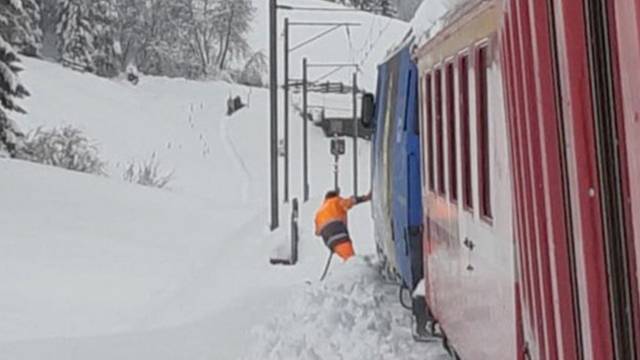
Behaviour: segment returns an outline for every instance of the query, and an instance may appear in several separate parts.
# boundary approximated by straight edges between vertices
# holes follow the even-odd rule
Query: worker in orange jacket
[[[348,198],[344,198],[340,197],[339,191],[331,190],[325,196],[325,200],[317,212],[315,218],[315,234],[322,237],[326,246],[344,260],[347,260],[355,255],[351,239],[348,231],[347,212],[355,205],[371,200],[371,193],[360,197],[355,196]]]

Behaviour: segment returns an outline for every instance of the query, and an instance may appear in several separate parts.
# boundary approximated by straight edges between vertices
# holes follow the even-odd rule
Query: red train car
[[[424,181],[423,185],[425,274],[427,304],[459,356],[470,359],[514,359],[517,349],[514,334],[516,330],[514,253],[511,169],[503,93],[503,82],[499,59],[500,49],[498,35],[502,9],[497,2],[467,2],[451,11],[441,20],[444,25],[438,32],[421,43],[415,54],[421,77],[423,156]]]
[[[429,309],[445,333],[457,356],[468,359],[640,359],[640,305],[638,267],[640,248],[640,144],[640,0],[534,0],[476,1],[451,1],[448,10],[418,45],[415,56],[421,74],[421,100],[423,164],[424,241],[426,294]],[[443,2],[426,0],[424,6],[437,6]]]
[[[640,184],[632,175],[638,166],[637,154],[629,151],[637,142],[638,129],[637,94],[631,95],[631,88],[638,80],[638,55],[638,1],[514,1],[506,2],[501,35],[506,83],[510,100],[507,105],[511,139],[512,163],[520,170],[514,173],[515,192],[519,265],[519,294],[523,334],[523,353],[538,359],[634,359],[638,357],[638,285],[636,258],[639,199],[632,196]]]

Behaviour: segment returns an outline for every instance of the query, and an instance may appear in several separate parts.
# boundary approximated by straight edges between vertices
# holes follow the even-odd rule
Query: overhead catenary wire
[[[349,57],[351,62],[355,63],[355,58],[353,42],[351,35],[351,33],[349,27],[345,27],[346,34],[348,42],[349,48]]]
[[[312,42],[342,27],[342,25],[336,25],[302,42],[292,47],[289,51],[290,53],[295,51]]]
[[[393,20],[392,18],[389,18],[386,23],[384,27],[380,30],[377,37],[370,45],[366,51],[360,62],[358,63],[359,67],[357,68],[361,69],[372,54],[375,47],[382,38],[384,34],[391,25]],[[358,71],[361,75],[369,79],[374,79],[372,74],[366,72]]]
[[[351,8],[329,8],[321,7],[299,6],[294,6],[283,4],[278,6],[281,10],[298,11],[309,11],[332,12],[367,12],[359,9]]]
[[[383,29],[379,32],[378,36],[375,41],[373,41],[367,50],[366,54],[365,55],[359,64],[361,68],[373,52],[373,50],[382,37],[382,36],[390,26],[392,22],[393,19],[389,18],[389,19]]]
[[[343,67],[336,67],[336,68],[321,76],[313,82],[316,83],[317,83],[333,75],[343,69],[345,68]]]

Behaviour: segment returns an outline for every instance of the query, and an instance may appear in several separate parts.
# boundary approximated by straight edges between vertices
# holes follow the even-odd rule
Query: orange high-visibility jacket
[[[327,225],[337,221],[341,222],[346,228],[347,224],[347,212],[354,206],[356,202],[355,198],[344,198],[336,196],[325,201],[317,212],[315,218],[315,233],[319,236]]]

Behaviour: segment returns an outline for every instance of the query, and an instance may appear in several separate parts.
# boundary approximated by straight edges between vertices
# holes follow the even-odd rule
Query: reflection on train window
[[[457,184],[457,170],[456,166],[457,160],[456,124],[455,111],[455,98],[454,75],[454,67],[453,63],[448,63],[446,67],[446,106],[447,122],[448,126],[447,130],[448,144],[448,155],[449,177],[449,191],[450,197],[453,202],[456,202],[458,197]]]
[[[487,47],[484,46],[477,49],[476,73],[477,77],[476,85],[477,91],[477,107],[477,125],[478,147],[478,182],[480,209],[481,216],[488,219],[492,219],[491,192],[490,161],[489,141],[488,90],[487,74],[488,70],[487,57]]]
[[[462,184],[463,200],[465,208],[472,210],[473,208],[472,183],[471,170],[471,156],[470,133],[469,104],[469,83],[468,79],[469,69],[469,60],[468,55],[462,55],[459,60],[458,68],[459,74],[459,92],[461,135],[461,140]]]
[[[446,191],[445,192],[444,153],[444,142],[443,135],[444,137],[443,120],[443,107],[442,84],[442,73],[441,69],[437,69],[435,72],[434,86],[435,84],[435,112],[436,130],[437,174],[437,187],[439,194],[444,195]]]
[[[416,93],[413,103],[414,107],[414,122],[413,124],[414,128],[414,132],[416,135],[420,135],[420,120],[419,122],[420,116],[420,102],[418,101],[419,97]]]
[[[405,110],[403,122],[403,128],[405,132],[406,132],[408,128],[409,114],[405,111],[409,109],[411,89],[413,77],[413,72],[408,70],[407,79],[405,97],[405,101],[404,108]]]
[[[433,128],[433,113],[432,90],[432,75],[427,73],[425,80],[425,93],[426,115],[426,127],[425,136],[427,140],[427,151],[428,167],[429,189],[435,192],[434,160]]]

